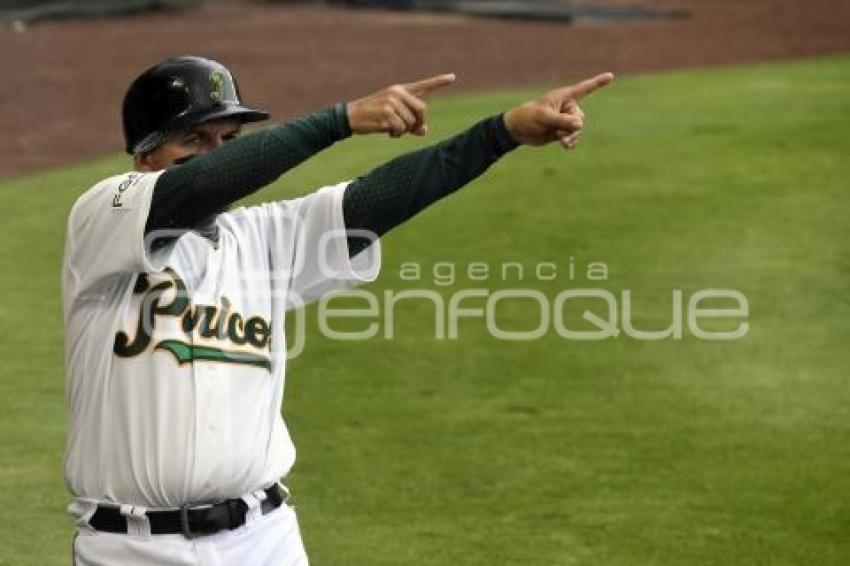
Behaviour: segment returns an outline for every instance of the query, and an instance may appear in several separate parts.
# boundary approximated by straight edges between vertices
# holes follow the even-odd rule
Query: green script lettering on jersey
[[[271,325],[264,317],[256,316],[248,317],[232,309],[231,302],[225,297],[221,297],[221,305],[195,305],[190,303],[185,282],[171,269],[166,269],[164,273],[170,278],[152,285],[146,274],[139,274],[134,293],[144,293],[140,303],[138,321],[133,337],[123,331],[116,332],[113,350],[118,357],[127,358],[136,356],[148,350],[151,345],[152,333],[160,317],[180,318],[180,329],[186,336],[186,341],[171,339],[162,340],[153,345],[152,351],[161,350],[170,352],[180,365],[201,361],[229,363],[255,366],[271,370],[271,361],[268,355],[259,352],[270,349],[271,337]],[[222,345],[218,346],[194,344],[193,336],[196,330],[199,337]],[[258,352],[224,349],[228,343],[237,346],[250,346]],[[164,298],[169,291],[174,296],[170,299]]]

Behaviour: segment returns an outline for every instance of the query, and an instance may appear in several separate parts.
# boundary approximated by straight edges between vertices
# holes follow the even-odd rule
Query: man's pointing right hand
[[[407,133],[421,136],[427,132],[426,115],[427,106],[423,98],[434,91],[452,84],[456,78],[454,74],[448,73],[434,76],[410,83],[392,85],[366,97],[347,103],[347,110],[350,127],[355,134],[387,133],[392,137],[399,137]]]
[[[505,124],[511,136],[519,143],[527,145],[538,146],[558,141],[567,149],[574,149],[584,125],[584,114],[579,105],[581,99],[611,83],[615,76],[611,73],[603,73],[575,84],[555,89],[536,99],[509,110],[504,116]]]

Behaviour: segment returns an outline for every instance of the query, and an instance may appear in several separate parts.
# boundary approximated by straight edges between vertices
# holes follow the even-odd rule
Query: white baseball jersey
[[[66,372],[69,418],[64,477],[71,491],[79,498],[158,508],[236,497],[278,480],[294,465],[295,450],[281,416],[285,369],[284,315],[287,308],[316,298],[329,291],[376,278],[380,261],[379,241],[349,261],[341,202],[346,183],[327,187],[303,198],[238,209],[216,216],[217,240],[196,231],[186,232],[158,248],[146,241],[144,230],[155,182],[161,173],[128,173],[100,182],[78,199],[68,221],[63,281]]]

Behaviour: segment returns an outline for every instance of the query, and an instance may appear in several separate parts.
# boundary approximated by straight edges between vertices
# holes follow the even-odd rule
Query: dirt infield
[[[679,0],[643,0],[647,4],[689,9],[691,16],[685,19],[600,25],[575,25],[476,19],[452,16],[320,9],[306,6],[221,3],[183,14],[158,14],[122,20],[62,22],[38,25],[22,31],[0,30],[0,64],[5,71],[0,87],[0,118],[7,134],[0,138],[0,179],[113,152],[122,148],[119,113],[122,94],[132,77],[152,63],[175,54],[196,53],[219,59],[236,69],[247,101],[267,108],[279,119],[364,93],[382,85],[451,70],[459,74],[458,91],[566,81],[591,72],[610,69],[620,73],[767,60],[850,51],[850,4],[845,0]]]

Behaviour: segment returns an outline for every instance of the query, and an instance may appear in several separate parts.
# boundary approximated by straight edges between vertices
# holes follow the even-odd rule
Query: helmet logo
[[[209,77],[210,91],[210,97],[213,102],[220,103],[224,100],[224,90],[226,79],[224,75],[221,71],[216,70],[211,72]]]

